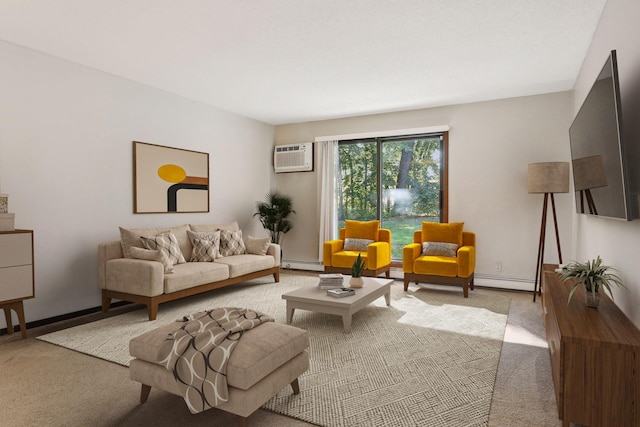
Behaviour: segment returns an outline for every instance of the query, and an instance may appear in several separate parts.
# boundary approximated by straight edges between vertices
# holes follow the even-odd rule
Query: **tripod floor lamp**
[[[537,262],[533,296],[533,301],[536,302],[536,294],[541,294],[541,279],[544,256],[546,225],[548,206],[548,200],[551,200],[552,209],[559,260],[560,265],[563,263],[562,258],[555,205],[554,193],[569,193],[569,162],[545,162],[543,163],[534,163],[528,165],[528,193],[533,194],[540,193],[544,194]]]

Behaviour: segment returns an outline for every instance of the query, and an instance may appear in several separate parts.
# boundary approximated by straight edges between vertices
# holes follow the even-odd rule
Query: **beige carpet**
[[[509,298],[470,293],[469,299],[464,299],[458,289],[412,289],[405,294],[399,281],[392,286],[392,307],[386,307],[383,297],[354,316],[351,334],[343,334],[340,317],[296,310],[293,324],[309,331],[311,339],[311,369],[300,378],[301,393],[293,396],[287,388],[265,405],[267,409],[316,424],[330,426],[363,425],[408,425],[459,426],[487,425],[491,400],[509,306]],[[128,341],[132,337],[191,312],[218,306],[235,306],[252,308],[272,315],[280,322],[285,322],[285,303],[281,298],[282,293],[300,286],[314,286],[318,279],[308,276],[282,275],[282,282],[274,285],[266,279],[171,303],[161,305],[157,322],[147,322],[145,310],[138,310],[38,337],[43,340],[124,365],[128,365]]]

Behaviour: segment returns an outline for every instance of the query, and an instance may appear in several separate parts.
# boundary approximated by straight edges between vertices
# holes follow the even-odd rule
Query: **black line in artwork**
[[[204,184],[191,184],[177,183],[169,187],[167,191],[167,208],[168,212],[177,212],[177,194],[178,190],[184,189],[195,190],[208,190],[208,185]]]

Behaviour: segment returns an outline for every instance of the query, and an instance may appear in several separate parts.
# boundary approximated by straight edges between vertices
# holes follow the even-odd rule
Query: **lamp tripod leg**
[[[540,236],[539,240],[538,253],[536,267],[536,272],[534,284],[533,301],[534,303],[536,300],[536,294],[539,294],[541,291],[541,280],[542,268],[544,256],[544,248],[546,229],[546,222],[548,202],[548,197],[549,193],[544,193],[544,199],[541,220]]]

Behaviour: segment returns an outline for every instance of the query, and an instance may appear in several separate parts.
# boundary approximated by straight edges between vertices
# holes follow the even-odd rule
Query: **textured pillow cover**
[[[184,263],[186,262],[178,244],[176,237],[170,230],[169,232],[163,233],[153,236],[141,236],[142,243],[145,248],[154,250],[158,249],[164,252],[172,263],[172,265]]]
[[[369,239],[350,238],[346,238],[344,245],[343,250],[366,252],[368,245],[374,242],[373,240]]]
[[[196,239],[204,240],[208,240],[213,242],[213,253],[214,259],[222,258],[220,251],[220,230],[215,231],[211,232],[195,232],[188,230],[187,234],[191,242],[193,247],[192,252],[190,259],[191,262],[197,262],[197,258],[201,255],[196,253],[195,242]]]
[[[368,240],[378,241],[379,237],[380,220],[367,221],[345,220],[345,238],[349,238],[370,239]]]
[[[267,237],[268,238],[256,238],[249,235],[245,243],[246,248],[246,252],[250,254],[262,255],[266,255],[271,239]]]
[[[457,257],[457,253],[458,245],[453,243],[439,242],[424,242],[422,245],[422,251],[421,255],[440,256]]]
[[[133,246],[135,247],[130,247],[130,251],[132,258],[137,259],[155,261],[161,262],[164,267],[164,274],[173,273],[173,264],[166,254],[160,250],[154,250],[141,248]]]
[[[133,229],[128,229],[121,227],[119,227],[120,234],[121,238],[121,246],[123,250],[123,256],[126,258],[133,258],[130,249],[131,247],[135,247],[144,248],[139,237],[143,234],[139,230]],[[167,227],[167,229],[159,230],[153,234],[164,233],[169,231]]]
[[[192,254],[190,260],[192,262],[213,262],[215,258],[215,254],[217,251],[214,241],[205,239],[199,239],[197,238],[193,240],[193,249]]]
[[[462,246],[462,235],[464,222],[448,223],[442,223],[426,222],[422,222],[422,242],[439,242],[452,243]]]
[[[220,252],[222,256],[230,256],[243,254],[247,251],[242,237],[242,231],[240,230],[236,231],[220,230]]]

